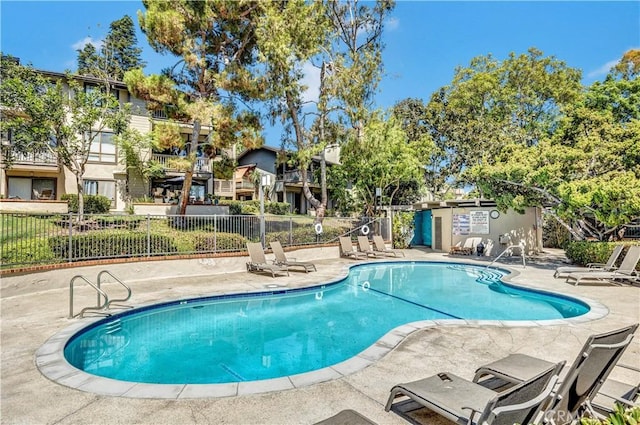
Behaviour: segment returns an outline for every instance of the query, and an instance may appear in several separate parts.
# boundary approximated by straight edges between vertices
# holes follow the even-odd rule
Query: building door
[[[422,236],[424,246],[432,247],[432,210],[427,210],[422,212],[422,231],[423,235]]]
[[[434,224],[434,235],[435,237],[434,244],[433,248],[436,250],[442,250],[442,218],[440,217],[435,217]]]
[[[414,215],[414,233],[413,238],[410,245],[423,245],[423,236],[422,229],[423,211],[417,211]]]

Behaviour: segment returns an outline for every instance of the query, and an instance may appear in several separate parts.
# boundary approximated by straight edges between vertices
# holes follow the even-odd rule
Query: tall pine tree
[[[145,67],[145,63],[141,58],[142,49],[137,46],[137,38],[133,21],[130,16],[126,15],[124,17],[111,23],[109,31],[99,52],[92,44],[86,44],[83,48],[78,50],[77,62],[78,66],[78,74],[110,79],[118,81],[122,81],[126,71]]]

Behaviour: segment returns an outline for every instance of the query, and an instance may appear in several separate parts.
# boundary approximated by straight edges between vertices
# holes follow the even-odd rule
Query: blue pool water
[[[311,371],[335,364],[357,355],[395,327],[414,321],[441,319],[535,320],[567,318],[585,314],[589,307],[577,300],[514,287],[500,282],[501,272],[474,266],[419,262],[392,262],[360,265],[352,268],[347,278],[342,281],[309,289],[180,301],[125,312],[97,322],[73,337],[65,348],[65,357],[72,365],[89,373],[118,380],[149,383],[196,384],[236,382],[267,379]]]

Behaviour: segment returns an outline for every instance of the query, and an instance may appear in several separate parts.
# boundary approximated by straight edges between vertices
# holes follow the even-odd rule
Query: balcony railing
[[[296,170],[292,171],[287,171],[283,173],[282,180],[286,183],[302,183],[302,174],[300,170]],[[308,183],[314,183],[313,173],[309,172],[307,174],[307,179]]]
[[[256,187],[254,183],[249,181],[243,181],[236,181],[236,190],[255,190]]]
[[[171,160],[176,160],[184,157],[173,155],[157,154],[153,154],[152,157],[153,160],[161,164],[166,170],[173,171],[178,171],[178,169],[171,166]],[[197,173],[211,173],[210,159],[206,158],[197,158],[194,170]]]
[[[57,166],[57,156],[53,153],[49,151],[42,151],[44,152],[26,153],[14,153],[14,159],[16,164],[29,164],[42,165]]]
[[[230,180],[214,180],[214,192],[216,195],[227,196],[233,196],[233,186],[234,182]]]

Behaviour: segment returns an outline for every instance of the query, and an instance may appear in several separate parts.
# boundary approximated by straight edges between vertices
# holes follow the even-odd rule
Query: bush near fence
[[[96,258],[111,258],[169,254],[178,252],[172,238],[164,235],[147,235],[143,233],[133,233],[122,231],[105,233],[95,232],[88,234],[73,235],[71,239],[71,257],[69,250],[69,236],[58,236],[49,238],[48,243],[55,256],[63,260],[71,259],[78,260]]]
[[[574,242],[570,242],[565,249],[565,254],[567,258],[577,265],[585,265],[589,263],[606,263],[610,256],[615,246],[621,244],[618,242],[597,242],[578,241]],[[618,259],[617,264],[619,266],[627,252],[628,246],[635,245],[640,245],[640,243],[636,242],[629,243],[625,242],[624,244],[626,247],[623,251]],[[635,268],[640,270],[640,264]]]
[[[297,227],[291,233],[291,241],[290,239],[290,231],[271,232],[267,233],[265,237],[267,244],[271,241],[279,241],[283,246],[292,245],[304,245],[313,244],[318,242],[318,237],[322,241],[335,240],[349,229],[345,227],[325,227],[321,235],[317,235],[313,227]]]
[[[247,241],[260,241],[261,218],[253,215],[175,216],[156,215],[85,215],[83,220],[79,222],[77,214],[30,214],[0,213],[0,267],[7,268],[37,264],[72,262],[97,259],[184,254],[209,254],[217,252],[245,251]],[[373,233],[381,233],[382,227],[376,219],[362,218],[329,218],[324,221],[322,234],[316,234],[313,217],[304,216],[284,216],[271,215],[265,218],[265,240],[267,249],[270,241],[278,240],[285,246],[335,243],[340,235],[349,235],[354,239],[359,233],[360,226],[368,225]]]
[[[204,234],[196,235],[194,245],[195,251],[200,252],[234,251],[232,250],[244,249],[247,239],[241,235],[233,233],[217,233],[213,234]]]
[[[108,213],[111,206],[111,200],[105,196],[101,195],[83,195],[84,213],[87,214],[101,214]],[[63,194],[60,200],[67,200],[69,211],[73,213],[78,213],[78,194]]]

